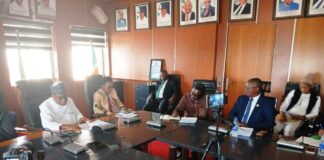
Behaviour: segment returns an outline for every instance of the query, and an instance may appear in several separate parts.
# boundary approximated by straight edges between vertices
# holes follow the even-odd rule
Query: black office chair
[[[262,81],[262,88],[261,86],[262,90],[261,92],[264,96],[265,93],[271,93],[271,82],[269,81]]]
[[[200,80],[195,80],[193,81],[193,85],[191,86],[194,86],[197,82],[198,84],[198,82],[203,84],[205,86],[206,94],[212,94],[216,93],[217,88],[216,81],[214,80],[204,80],[198,79]]]
[[[93,109],[93,94],[101,87],[101,83],[103,76],[101,75],[94,75],[86,77],[85,82],[84,88],[85,90],[85,97],[89,112],[89,117],[91,118],[95,118],[99,116],[97,115],[95,115]],[[120,82],[114,82],[114,87],[120,100],[123,101],[124,96],[123,95],[123,82],[119,81]]]
[[[93,94],[101,87],[102,75],[94,75],[86,77],[85,82],[84,91],[85,89],[85,97],[89,112],[89,117],[92,118],[97,117],[94,115],[93,106]]]
[[[181,96],[181,84],[180,75],[176,74],[168,74],[168,79],[173,81],[175,84],[177,88],[179,95],[178,93],[178,97],[176,97],[176,101],[174,106],[176,106],[179,101],[179,99]],[[149,94],[150,95],[156,92],[157,88],[157,86],[159,86],[161,82],[159,80],[156,85],[152,85],[148,86]],[[172,113],[174,109],[175,108],[171,108],[167,114]],[[144,108],[144,110],[151,111],[153,111],[146,108]],[[151,108],[158,108],[158,106],[153,105],[155,106]],[[158,105],[157,103],[156,105]]]
[[[282,101],[283,101],[290,91],[295,89],[299,88],[299,83],[297,82],[287,82],[285,88],[284,96],[283,97]],[[313,84],[313,90],[312,88],[313,92],[317,95],[320,95],[320,84],[316,83]]]
[[[25,120],[29,126],[38,128],[42,128],[42,124],[41,123],[39,105],[44,101],[51,96],[50,91],[50,86],[52,85],[53,81],[50,79],[43,79],[39,80],[24,80],[16,82],[17,87],[19,91],[19,98],[20,106],[23,112]]]

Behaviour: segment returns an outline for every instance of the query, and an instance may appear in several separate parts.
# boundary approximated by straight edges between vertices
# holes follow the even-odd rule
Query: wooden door
[[[239,95],[244,94],[245,87],[245,83],[248,79],[256,77],[260,78],[263,80],[271,80],[271,72],[276,30],[276,25],[270,24],[259,24],[257,25],[254,24],[250,25],[234,25],[229,27],[228,46],[226,64],[226,77],[228,77],[230,82],[229,81],[227,96],[228,94],[228,104],[224,108],[224,112],[227,116]]]

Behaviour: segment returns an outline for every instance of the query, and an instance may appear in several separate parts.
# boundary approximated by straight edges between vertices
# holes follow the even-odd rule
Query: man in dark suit
[[[234,9],[233,11],[234,15],[250,14],[251,14],[251,4],[246,2],[248,1],[246,0],[239,0],[239,3],[238,4],[234,4]]]
[[[195,12],[192,11],[192,5],[191,0],[186,0],[183,7],[183,11],[181,11],[181,21],[184,21],[195,20]]]
[[[319,9],[324,8],[324,0],[314,0],[313,3],[312,8],[315,9]]]
[[[17,135],[16,134],[14,127],[15,127],[15,122],[10,116],[4,104],[3,97],[1,93],[0,94],[0,142],[6,140],[13,138]]]
[[[204,6],[201,10],[201,17],[205,17],[214,16],[215,14],[215,7],[211,5],[211,0],[204,0],[203,3],[204,1]]]
[[[127,22],[125,18],[124,17],[124,13],[121,11],[118,12],[119,15],[117,25],[117,27],[125,27],[127,24]]]
[[[167,71],[163,70],[161,72],[161,80],[157,88],[156,92],[151,93],[147,99],[147,102],[145,106],[144,105],[144,110],[156,112],[160,112],[160,113],[164,114],[173,108],[175,108],[175,103],[179,93],[178,87],[176,86],[175,82],[169,79]]]
[[[253,128],[255,132],[271,130],[275,124],[275,100],[269,97],[265,97],[265,96],[261,94],[262,87],[262,81],[258,78],[254,78],[247,81],[246,87],[246,94],[239,97],[236,102],[230,113],[230,119],[232,120],[236,117],[238,118],[240,126],[243,126]]]

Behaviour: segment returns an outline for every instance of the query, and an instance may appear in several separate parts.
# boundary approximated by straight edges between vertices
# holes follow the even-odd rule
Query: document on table
[[[195,124],[197,120],[197,117],[182,117],[179,122],[181,124]]]
[[[104,129],[108,127],[113,126],[113,124],[99,120],[94,120],[96,121],[81,124],[78,126],[80,126],[82,130],[92,130],[93,125],[94,126],[97,126],[101,128],[102,129]]]
[[[320,141],[321,140],[317,140],[310,137],[304,137],[303,144],[304,143],[310,145],[310,146],[319,147]],[[298,142],[302,142],[303,137],[302,139],[302,137],[300,137],[295,141]]]
[[[160,115],[160,119],[163,120],[175,120],[179,121],[180,119],[180,117],[178,116],[176,117],[168,115]]]
[[[129,113],[120,113],[122,112],[118,113],[117,112],[116,117],[128,118],[132,118],[137,116],[139,115],[135,112]]]

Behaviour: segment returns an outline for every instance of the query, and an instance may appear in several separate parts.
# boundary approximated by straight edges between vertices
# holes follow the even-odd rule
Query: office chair
[[[50,79],[42,79],[38,80],[23,80],[16,82],[17,87],[19,91],[19,95],[18,99],[19,99],[20,106],[23,112],[25,120],[29,126],[38,128],[42,128],[42,124],[41,123],[39,105],[44,101],[51,96],[50,91],[50,86],[52,85],[53,81]]]
[[[205,86],[206,94],[212,94],[216,93],[217,88],[216,83],[216,81],[214,80],[206,80],[196,79],[198,80],[193,80],[193,84],[192,86],[194,86],[197,82],[198,84],[198,82],[203,84]]]
[[[101,75],[92,75],[87,77],[86,76],[84,88],[85,92],[85,97],[89,112],[89,116],[90,118],[94,118],[98,116],[99,115],[95,115],[93,109],[93,95],[100,87],[101,89],[101,83],[103,76]],[[123,82],[119,81],[118,82],[114,82],[114,87],[120,100],[123,101],[124,96],[123,95]]]
[[[101,87],[101,83],[103,76],[101,75],[94,75],[86,77],[85,82],[84,88],[85,92],[85,97],[89,112],[89,117],[92,118],[97,117],[94,115],[93,106],[93,94]]]
[[[271,93],[271,82],[269,81],[262,81],[262,88],[261,86],[262,90],[261,92],[264,96],[265,93]]]
[[[173,107],[173,108],[169,109],[171,108],[167,109],[169,110],[167,114],[172,113],[179,100],[179,97],[181,97],[181,90],[180,88],[181,84],[180,75],[176,74],[168,74],[168,79],[173,81],[175,84],[177,88],[178,94],[179,92],[178,96],[175,101],[176,101]],[[149,95],[155,95],[156,89],[157,91],[157,86],[159,86],[161,82],[159,80],[156,85],[152,85],[148,86],[149,94]],[[144,110],[150,111],[157,112],[157,110],[151,110],[144,107]],[[149,107],[152,108],[156,108],[154,109],[158,108],[158,105],[160,104],[154,104],[154,107]],[[146,104],[148,100],[149,99],[146,99]],[[156,98],[154,96],[152,97]]]
[[[285,88],[285,90],[282,101],[284,101],[285,98],[291,90],[293,90],[299,88],[299,83],[297,82],[287,82]],[[313,84],[313,90],[312,88],[313,92],[317,95],[320,95],[320,84],[316,83]]]

